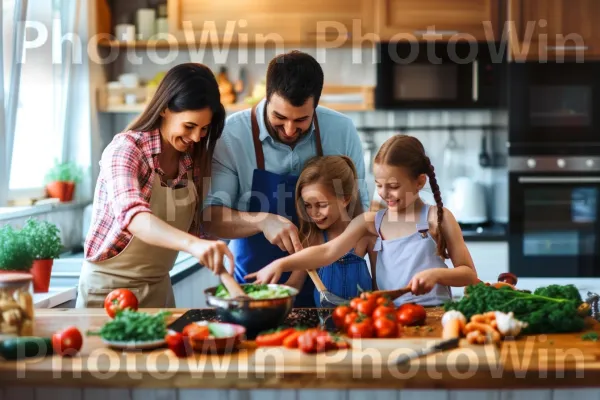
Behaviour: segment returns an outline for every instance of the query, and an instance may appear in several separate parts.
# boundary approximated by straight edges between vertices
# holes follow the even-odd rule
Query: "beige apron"
[[[100,262],[94,262],[84,261],[78,287],[78,294],[76,304],[76,308],[102,308],[106,295],[115,289],[122,288],[130,289],[137,296],[140,308],[170,308],[175,307],[175,301],[169,273],[173,267],[178,255],[177,251],[148,244],[134,236],[123,250],[116,256]],[[154,215],[177,229],[187,232],[191,225],[196,209],[198,198],[197,192],[192,179],[192,174],[188,170],[186,187],[177,189],[162,186],[158,174],[156,174],[151,193],[150,207]]]

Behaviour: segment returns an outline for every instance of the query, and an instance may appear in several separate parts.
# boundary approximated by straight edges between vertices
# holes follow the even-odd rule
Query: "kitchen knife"
[[[432,354],[456,348],[459,346],[460,338],[454,338],[447,340],[443,341],[433,346],[428,347],[408,354],[404,354],[398,357],[394,364],[399,365],[404,364],[414,359],[415,359]]]

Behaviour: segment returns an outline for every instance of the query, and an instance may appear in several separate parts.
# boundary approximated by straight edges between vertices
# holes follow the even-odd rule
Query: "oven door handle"
[[[518,177],[518,183],[532,183],[534,184],[539,183],[551,183],[562,184],[595,183],[600,183],[600,177],[585,177],[571,176],[569,177]]]

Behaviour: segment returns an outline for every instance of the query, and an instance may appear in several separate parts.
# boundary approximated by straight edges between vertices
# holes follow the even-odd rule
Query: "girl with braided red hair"
[[[370,234],[376,237],[375,249],[377,253],[376,282],[379,289],[387,290],[410,286],[412,293],[395,300],[397,304],[409,302],[430,306],[441,305],[452,298],[450,287],[463,287],[478,282],[477,274],[459,226],[451,212],[444,208],[434,170],[421,142],[413,136],[396,135],[386,141],[375,156],[373,170],[378,194],[387,203],[387,208],[374,212],[364,213],[355,218],[340,236],[322,245],[311,247],[276,261],[249,277],[255,277],[258,283],[276,283],[282,272],[317,268],[330,264],[347,252],[363,237]],[[426,186],[428,179],[437,205],[430,205],[423,202],[418,193]],[[455,268],[449,268],[444,261],[449,258]]]

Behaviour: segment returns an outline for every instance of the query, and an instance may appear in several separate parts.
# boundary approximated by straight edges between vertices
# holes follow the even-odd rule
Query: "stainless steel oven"
[[[598,199],[600,195],[600,157],[558,157],[554,156],[524,157],[509,157],[509,270],[521,277],[600,277],[600,203]]]

